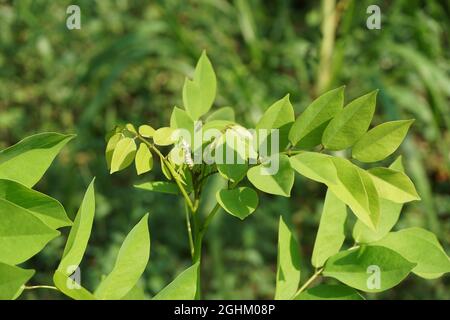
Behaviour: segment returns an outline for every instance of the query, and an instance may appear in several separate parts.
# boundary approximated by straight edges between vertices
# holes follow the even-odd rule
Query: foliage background
[[[78,134],[78,138],[63,151],[37,188],[61,201],[72,218],[75,214],[83,193],[92,176],[96,176],[97,209],[93,232],[82,266],[82,285],[92,289],[111,268],[122,239],[143,214],[149,211],[152,243],[150,262],[141,283],[150,295],[158,291],[190,263],[182,204],[170,195],[157,195],[136,190],[132,186],[138,179],[132,169],[110,176],[107,171],[104,158],[105,133],[118,123],[151,123],[155,128],[167,124],[173,105],[181,105],[181,90],[185,76],[192,74],[194,65],[202,50],[206,49],[218,76],[218,95],[216,106],[233,106],[237,112],[237,121],[251,127],[270,104],[289,92],[297,115],[322,91],[346,84],[346,101],[376,88],[380,90],[374,125],[385,120],[417,118],[411,132],[401,149],[408,173],[416,184],[423,201],[409,204],[404,209],[398,227],[421,226],[436,232],[448,253],[450,249],[450,115],[449,2],[408,0],[388,1],[325,0],[321,1],[205,0],[132,1],[128,0],[82,1],[0,0],[0,148],[5,147],[32,133],[51,131]],[[285,215],[294,227],[302,246],[303,266],[302,278],[308,277],[308,266],[325,191],[319,184],[306,181],[297,176],[291,200],[262,194],[257,212],[243,222],[220,213],[207,234],[203,272],[204,298],[272,299],[275,283],[277,221],[280,214]],[[368,298],[427,299],[450,299],[450,275],[430,282],[411,275],[404,283],[390,291]],[[51,283],[51,275],[61,255],[64,239],[59,238],[48,245],[44,251],[27,263],[37,269],[36,283]],[[81,7],[82,30],[66,30],[66,7],[75,3]],[[382,14],[382,30],[366,29],[366,8],[371,4],[380,5]],[[24,293],[24,299],[59,298],[54,292],[43,290]],[[161,174],[156,170],[144,179],[159,179]],[[327,5],[336,9],[333,17],[326,12]],[[205,201],[215,201],[212,193]]]

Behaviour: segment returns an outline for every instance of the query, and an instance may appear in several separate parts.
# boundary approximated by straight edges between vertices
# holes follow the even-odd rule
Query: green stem
[[[309,287],[310,284],[318,277],[319,277],[323,270],[323,268],[322,268],[320,269],[319,269],[312,275],[296,293],[294,296],[295,297],[297,296]]]
[[[186,222],[187,230],[188,234],[191,257],[194,258],[194,244],[193,240],[191,224],[190,217],[189,209],[187,204],[185,203]]]
[[[59,289],[53,286],[45,285],[37,285],[35,286],[23,286],[24,290],[43,289],[49,289],[59,291]]]

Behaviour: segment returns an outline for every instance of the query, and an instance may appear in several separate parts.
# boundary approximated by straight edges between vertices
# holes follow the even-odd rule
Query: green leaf
[[[175,129],[168,127],[163,127],[158,129],[154,132],[153,139],[155,144],[161,146],[165,146],[172,145],[175,141]]]
[[[434,279],[439,277],[446,273],[450,272],[450,260],[438,240],[434,234],[424,229],[415,227],[401,230],[396,232],[391,232],[385,237],[374,244],[389,248],[398,253],[410,262],[417,264],[412,271],[416,274],[427,279]]]
[[[270,129],[279,129],[279,150],[283,150],[287,146],[288,142],[288,135],[292,124],[295,120],[294,110],[292,105],[289,99],[289,94],[283,98],[279,100],[270,106],[265,112],[257,124],[256,127],[257,132],[261,129],[269,129],[268,133],[270,133]],[[260,137],[258,141],[258,146],[266,142]],[[265,140],[270,141],[272,136],[269,134]]]
[[[341,150],[352,146],[368,129],[375,110],[377,90],[356,99],[351,102],[331,120],[324,132],[322,138],[322,143],[328,150]]]
[[[53,281],[56,287],[67,296],[73,299],[78,300],[96,300],[95,296],[87,290],[70,278],[64,273],[62,271],[56,270],[53,277]]]
[[[161,170],[164,175],[168,180],[172,180],[172,176],[170,171],[166,164],[165,165],[165,161],[161,158],[160,159]]]
[[[194,132],[194,122],[186,112],[180,108],[174,107],[170,120],[170,127],[174,129],[184,129],[188,131],[190,136],[190,139],[185,139],[188,141],[186,141],[189,145],[193,146]]]
[[[328,259],[324,268],[323,275],[327,277],[332,277],[351,287],[367,292],[380,292],[391,288],[395,286],[403,280],[416,265],[408,261],[399,254],[394,251],[384,247],[378,246],[365,246],[357,249],[343,251]],[[379,283],[372,282],[372,278],[379,276]]]
[[[289,158],[283,154],[275,154],[266,162],[248,169],[247,176],[250,182],[258,189],[267,193],[289,197],[294,181],[294,172],[290,165]],[[278,162],[278,170],[276,170],[276,162]]]
[[[233,108],[229,107],[223,107],[218,109],[213,112],[206,118],[205,122],[208,122],[216,120],[225,120],[233,122],[235,121],[235,113]]]
[[[379,167],[377,168],[373,168],[368,170],[380,197],[397,203],[403,203],[412,201],[417,200],[421,200],[412,182],[407,175],[402,172],[398,171],[388,168]]]
[[[397,222],[399,218],[403,205],[398,203],[393,202],[382,198],[380,198],[380,215],[378,224],[376,230],[373,230],[369,228],[359,220],[355,223],[353,230],[353,237],[356,242],[361,243],[368,243],[376,241],[384,237],[393,227]],[[404,170],[401,157],[398,157],[388,168],[403,172]]]
[[[244,178],[248,170],[247,158],[249,157],[249,150],[251,143],[251,135],[248,131],[237,126],[235,126],[225,132],[227,133],[220,137],[215,148],[215,160],[218,171],[223,177],[234,182],[238,182]],[[217,152],[222,152],[222,159],[218,156]]]
[[[216,76],[210,61],[207,56],[204,50],[196,66],[193,80],[186,79],[183,89],[183,103],[186,110],[193,120],[197,120],[201,116],[209,111],[214,101],[216,94]]]
[[[35,271],[33,270],[28,270],[17,267],[0,262],[0,300],[12,300],[18,297],[21,293],[23,289],[23,285],[34,275]]]
[[[59,201],[37,191],[30,189],[19,183],[14,181],[0,179],[0,198],[4,199],[30,211],[35,216],[51,228],[56,229],[62,227],[71,225],[72,221],[68,218],[64,208]]]
[[[113,135],[112,135],[108,141],[106,148],[105,155],[106,160],[108,169],[111,169],[111,163],[114,151],[114,150],[116,147],[118,142],[123,138],[123,134],[121,133],[117,133]]]
[[[315,152],[302,152],[294,156],[290,157],[290,163],[293,169],[302,175],[308,178],[318,182],[326,184],[329,187],[333,185],[337,185],[339,183],[337,175],[336,168],[333,162],[333,157],[323,154]]]
[[[180,193],[179,190],[178,186],[174,183],[163,181],[154,181],[152,182],[147,182],[140,184],[134,185],[136,188],[149,191],[163,193],[171,194],[175,194],[176,195]]]
[[[275,300],[288,300],[292,299],[297,291],[300,281],[300,277],[301,273],[300,268],[300,251],[298,243],[291,231],[285,222],[282,216],[280,216],[278,238],[278,251],[277,268],[276,285]]]
[[[87,246],[88,241],[90,236],[95,212],[95,203],[94,178],[88,187],[78,211],[73,225],[70,231],[60,264],[57,269],[63,273],[63,275],[69,275],[73,270],[73,266],[79,266]]]
[[[151,171],[153,167],[153,158],[151,153],[148,147],[145,143],[141,143],[135,157],[135,162],[136,170],[138,175]]]
[[[223,209],[230,214],[243,220],[252,213],[253,213],[258,205],[258,196],[255,190],[251,188],[247,187],[241,187],[235,189],[227,190],[229,189],[219,190],[216,194],[216,198],[218,202]]]
[[[111,162],[111,166],[110,173],[117,172],[124,169],[130,165],[133,161],[136,153],[136,144],[133,138],[124,138],[119,140],[114,150]]]
[[[152,300],[194,300],[196,296],[197,290],[197,282],[199,263],[196,263],[184,271],[180,274],[169,284],[158,293]]]
[[[133,287],[125,296],[120,299],[122,300],[147,300],[148,298],[145,293],[143,286],[138,283],[138,284]]]
[[[382,160],[392,154],[399,147],[406,135],[410,126],[415,120],[401,120],[399,121],[393,121],[384,123],[373,128],[363,135],[352,148],[352,157],[363,162],[374,162]]]
[[[370,228],[375,230],[378,223],[380,214],[379,203],[379,196],[370,176],[366,171],[354,165],[348,160],[340,158],[333,158],[333,162],[335,166],[340,184],[330,186],[330,189],[334,192],[337,197],[349,206],[354,214],[365,224]]]
[[[317,268],[321,267],[329,257],[337,253],[340,249],[345,239],[344,226],[345,228],[345,221],[347,216],[346,205],[330,190],[328,190],[326,195],[323,209],[312,255],[312,265]]]
[[[357,291],[350,287],[340,284],[333,285],[327,284],[322,284],[305,291],[296,296],[294,300],[365,300]]]
[[[154,128],[149,125],[141,125],[138,130],[139,134],[143,137],[145,138],[149,138],[153,137],[155,130]]]
[[[292,126],[289,133],[289,139],[292,145],[306,148],[313,147],[321,143],[323,133],[330,120],[343,108],[344,100],[344,86],[330,91],[322,95],[312,102],[296,120]]]
[[[219,172],[223,177],[234,182],[238,182],[242,180],[246,175],[248,170],[248,165],[246,164],[239,164],[235,163],[237,164],[218,164],[216,165]]]
[[[148,262],[150,253],[150,239],[148,227],[148,214],[146,214],[134,228],[129,233],[123,243],[118,254],[114,267],[110,274],[102,281],[95,292],[95,296],[100,299],[117,300],[125,296],[137,283],[143,272],[144,272]]]
[[[55,133],[42,133],[27,137],[16,144],[4,150],[0,151],[0,178],[17,181],[30,188],[39,181],[51,164],[56,156],[67,143],[75,137],[75,135],[66,135]]]
[[[49,241],[60,235],[59,232],[49,227],[36,217],[28,210],[4,199],[0,199],[0,261],[5,263],[14,265],[24,262],[42,250]]]

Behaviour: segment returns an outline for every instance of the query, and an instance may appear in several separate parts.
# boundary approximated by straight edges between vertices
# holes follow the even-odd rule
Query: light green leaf
[[[365,300],[357,291],[350,287],[340,284],[333,285],[327,284],[322,284],[305,291],[296,296],[294,300]]]
[[[439,277],[446,273],[450,272],[450,260],[438,240],[434,234],[424,229],[414,227],[395,232],[391,232],[385,237],[374,244],[385,247],[393,250],[398,253],[410,262],[417,264],[412,271],[416,274],[427,279],[434,279]]]
[[[218,109],[213,112],[207,117],[205,121],[208,122],[216,120],[225,120],[233,122],[235,121],[235,113],[233,108],[229,107],[223,107]]]
[[[117,300],[123,297],[135,286],[145,269],[149,260],[150,250],[150,239],[148,227],[148,214],[146,214],[134,228],[130,231],[123,243],[118,254],[114,267],[110,274],[102,281],[95,292],[95,296],[100,299]]]
[[[145,293],[143,286],[138,283],[138,284],[133,287],[125,296],[120,299],[122,300],[148,300],[148,298]]]
[[[344,100],[344,85],[342,87],[329,91],[314,100],[296,120],[292,126],[289,133],[289,139],[292,145],[305,148],[313,147],[321,143],[323,133],[330,120],[343,108]]]
[[[318,182],[326,184],[328,186],[336,185],[339,183],[337,175],[336,168],[333,162],[333,157],[323,154],[315,152],[302,152],[297,155],[290,157],[290,163],[293,169],[302,175],[308,178]]]
[[[354,165],[348,160],[341,158],[333,158],[333,162],[335,166],[339,181],[338,185],[330,185],[329,187],[337,197],[349,206],[354,214],[366,225],[373,230],[376,230],[378,223],[380,214],[379,201],[379,196],[370,176],[366,171]]]
[[[153,137],[155,130],[154,128],[149,125],[141,125],[138,130],[139,134],[143,137],[145,138],[149,138]]]
[[[110,173],[117,172],[124,169],[130,165],[133,161],[136,153],[136,144],[133,138],[126,137],[120,140],[119,140],[115,147],[112,158],[111,162],[111,166]]]
[[[210,61],[207,56],[204,50],[196,66],[193,80],[186,79],[183,89],[183,100],[184,106],[193,120],[197,120],[201,116],[209,111],[214,101],[216,94],[216,76]]]
[[[197,282],[199,263],[196,263],[184,271],[180,274],[169,284],[158,293],[152,300],[194,300],[196,296],[197,290]]]
[[[326,195],[323,209],[312,255],[312,265],[317,268],[321,267],[329,257],[337,253],[340,249],[345,239],[344,226],[345,228],[345,221],[347,216],[346,205],[329,189]]]
[[[34,275],[35,271],[33,270],[28,270],[17,267],[0,262],[0,300],[11,300],[15,299],[20,295],[23,290],[23,285]]]
[[[283,154],[275,154],[266,162],[248,169],[247,176],[250,182],[258,189],[267,193],[289,197],[294,181],[294,172],[290,165],[289,158]]]
[[[151,153],[148,147],[145,143],[141,143],[135,157],[135,162],[136,170],[138,175],[151,171],[153,167],[153,158]]]
[[[289,95],[286,95],[285,97],[279,100],[270,106],[265,112],[257,124],[256,127],[257,132],[261,129],[268,129],[270,134],[270,129],[279,129],[279,150],[283,150],[287,146],[288,142],[288,135],[292,124],[295,120],[294,110],[292,105],[289,99]],[[260,136],[257,144],[268,143],[264,141],[271,141],[271,135],[269,134],[264,140]],[[269,154],[274,153],[269,150]]]
[[[225,178],[232,181],[233,182],[238,182],[242,180],[246,175],[248,170],[248,165],[246,164],[239,164],[235,163],[237,164],[217,164],[217,168],[220,174]]]
[[[393,121],[384,123],[373,128],[363,135],[352,148],[352,157],[363,162],[374,162],[382,160],[392,154],[399,147],[406,135],[410,126],[415,120],[401,120],[399,121]]]
[[[324,132],[322,138],[322,143],[328,150],[341,150],[352,146],[368,129],[375,110],[377,90],[356,99],[351,102],[331,120]]]
[[[161,157],[160,160],[161,170],[164,175],[168,180],[172,180],[172,176],[170,171],[165,162]]]
[[[229,190],[225,189],[223,190],[219,190],[216,194],[216,198],[218,202],[224,210],[234,216],[239,218],[243,220],[252,213],[253,213],[258,205],[258,196],[255,190],[251,188],[247,187],[241,187],[235,189]]]
[[[69,275],[73,270],[73,266],[78,266],[80,263],[84,254],[91,232],[95,211],[95,203],[94,178],[88,187],[81,204],[70,232],[68,238],[63,254],[62,259],[57,269],[65,275]]]
[[[36,217],[28,210],[4,199],[0,199],[0,261],[5,263],[14,265],[24,262],[42,250],[49,241],[60,235],[59,232],[49,227]]]
[[[407,175],[402,172],[398,171],[388,168],[379,167],[377,168],[373,168],[368,170],[380,197],[397,203],[403,203],[412,201],[417,200],[421,200],[412,182]]]
[[[27,137],[16,144],[6,149],[0,151],[0,178],[3,179],[13,180],[19,182],[27,187],[32,187],[39,181],[49,167],[56,156],[67,143],[75,137],[75,135],[65,135],[57,133],[42,133]]]
[[[155,144],[161,146],[167,146],[172,144],[176,142],[175,139],[175,129],[168,127],[163,127],[158,129],[154,132],[153,139]]]
[[[96,300],[95,296],[75,281],[67,276],[63,271],[56,270],[53,277],[53,281],[56,287],[63,293],[67,296],[73,299],[78,300]]]
[[[134,185],[136,188],[149,191],[163,193],[171,194],[175,194],[176,195],[180,193],[179,190],[178,186],[174,183],[163,181],[155,181],[153,182],[147,182],[140,184]]]
[[[300,281],[300,277],[301,273],[300,268],[300,251],[298,242],[285,222],[282,216],[280,215],[278,237],[278,251],[277,268],[276,285],[275,300],[288,300],[292,299],[297,291]]]
[[[28,188],[17,182],[9,180],[0,179],[0,198],[4,199],[30,211],[35,216],[51,228],[56,229],[64,226],[68,226],[72,224],[72,221],[68,218],[64,208],[59,201],[37,191]]]
[[[324,267],[323,275],[327,277],[333,277],[347,285],[366,292],[380,292],[391,288],[395,286],[403,280],[416,265],[408,261],[399,254],[392,250],[381,246],[365,246],[357,249],[343,251],[328,259]],[[379,275],[379,281],[376,280]]]
[[[106,147],[105,156],[107,164],[107,168],[110,169],[111,169],[111,163],[115,147],[116,147],[118,142],[124,137],[122,133],[117,133],[113,135],[109,138],[109,139]]]
[[[187,133],[183,133],[183,137],[185,137],[186,142],[191,146],[193,146],[194,134],[194,122],[187,113],[186,111],[176,107],[174,107],[170,120],[170,127],[174,129],[182,129],[187,130],[190,136],[188,140],[184,135]]]
[[[376,241],[384,237],[392,228],[397,222],[399,218],[403,205],[398,203],[393,202],[385,199],[380,198],[380,216],[376,231],[369,228],[359,220],[357,220],[354,226],[353,231],[353,237],[356,242],[361,243],[368,243]],[[403,172],[404,170],[401,157],[398,157],[388,168]]]

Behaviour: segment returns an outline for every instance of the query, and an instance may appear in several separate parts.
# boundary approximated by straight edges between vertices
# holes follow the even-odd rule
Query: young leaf
[[[388,168],[379,167],[377,168],[373,168],[368,170],[380,197],[397,203],[403,203],[412,201],[416,200],[420,200],[414,185],[407,175],[402,172],[398,171]]]
[[[380,216],[376,231],[369,228],[359,220],[357,220],[354,226],[353,231],[353,237],[356,242],[361,243],[368,243],[376,241],[384,237],[392,228],[397,222],[399,218],[403,205],[398,203],[393,202],[382,198],[380,198]],[[401,156],[400,156],[391,164],[389,168],[397,171],[404,172]]]
[[[253,167],[248,170],[247,175],[250,182],[258,189],[267,193],[289,197],[294,181],[294,172],[290,165],[289,158],[283,154],[274,154],[268,162]],[[276,169],[274,161],[278,161],[278,170],[274,170]]]
[[[214,101],[216,94],[216,76],[210,62],[204,50],[196,66],[193,80],[186,79],[183,89],[183,102],[185,108],[193,120],[197,120],[201,116],[209,111]]]
[[[0,262],[0,300],[11,300],[16,299],[20,295],[23,290],[23,285],[34,275],[35,271],[33,270],[28,270],[17,267]]]
[[[4,199],[0,199],[0,261],[5,263],[14,265],[24,262],[42,250],[49,241],[60,235],[59,232],[49,227],[36,217],[28,210],[8,201]]]
[[[300,268],[300,251],[298,243],[288,226],[286,224],[282,216],[280,215],[278,237],[278,253],[277,268],[276,285],[275,300],[288,300],[292,299],[297,291],[300,281],[300,277],[301,273]]]
[[[163,127],[158,129],[154,132],[153,139],[155,144],[161,146],[167,146],[173,144],[175,141],[175,134],[174,136],[175,129],[168,127]]]
[[[100,299],[117,300],[123,297],[135,286],[147,265],[150,253],[150,240],[148,226],[148,214],[146,214],[136,226],[129,233],[123,243],[118,254],[114,267],[110,274],[102,281],[95,292],[95,296]]]
[[[330,185],[329,187],[337,197],[349,206],[354,214],[366,225],[373,230],[376,230],[378,223],[380,214],[379,203],[379,196],[370,176],[366,171],[354,165],[348,160],[341,158],[333,158],[333,162],[335,166],[339,181],[339,184],[335,185]]]
[[[434,234],[421,228],[414,227],[390,233],[385,237],[374,244],[389,248],[400,254],[406,259],[411,262],[417,264],[412,271],[416,274],[427,279],[434,279],[439,277],[446,273],[450,272],[450,260]]]
[[[169,284],[158,293],[152,300],[194,300],[196,296],[197,290],[197,282],[199,263],[196,263],[184,271],[180,274]]]
[[[351,287],[367,292],[380,292],[391,288],[395,286],[403,280],[416,265],[408,261],[399,254],[392,250],[381,246],[366,246],[351,250],[343,251],[329,258],[324,267],[323,275],[327,277],[332,277]]]
[[[342,284],[333,285],[327,284],[322,284],[305,291],[296,296],[294,300],[365,300],[357,291],[350,287],[346,286]]]
[[[176,195],[180,193],[178,186],[174,183],[163,181],[156,181],[152,182],[147,182],[140,184],[134,185],[136,188],[149,191],[163,193],[171,194],[175,194]]]
[[[294,110],[292,105],[289,99],[289,94],[284,97],[273,104],[266,110],[264,114],[259,121],[256,126],[256,130],[264,129],[268,129],[270,133],[270,129],[279,129],[279,150],[283,150],[287,146],[288,142],[288,136],[291,125],[295,120]],[[266,137],[266,141],[271,141],[270,134]],[[264,143],[260,137],[258,143],[260,145]]]
[[[206,118],[205,122],[208,122],[216,120],[225,120],[233,122],[235,121],[235,113],[233,108],[229,107],[223,107],[218,109],[213,112]]]
[[[95,296],[75,281],[65,274],[67,273],[57,270],[56,270],[53,276],[53,281],[56,287],[63,293],[67,296],[73,299],[78,300],[96,300]]]
[[[27,137],[16,144],[6,149],[0,151],[0,179],[14,180],[30,188],[38,182],[44,174],[62,148],[71,140],[76,136],[74,135],[66,135],[55,133],[42,133]]]
[[[133,161],[136,153],[136,144],[133,138],[126,137],[120,140],[117,144],[114,150],[111,162],[111,166],[110,173],[117,172],[124,169],[130,165]]]
[[[170,127],[173,129],[184,129],[188,131],[190,135],[190,139],[186,142],[190,145],[193,146],[194,133],[194,122],[186,112],[180,108],[174,107],[170,120]]]
[[[245,187],[241,187],[236,189],[228,190],[229,189],[219,190],[216,194],[216,198],[221,207],[227,212],[236,217],[243,220],[252,213],[253,213],[258,205],[258,196],[255,190],[251,188]]]
[[[306,148],[315,146],[321,143],[322,135],[330,120],[343,108],[344,98],[344,86],[330,91],[322,95],[312,102],[296,120],[292,126],[289,133],[289,139],[292,145]]]
[[[123,134],[121,133],[117,133],[113,135],[112,135],[109,139],[106,147],[105,156],[107,164],[107,167],[110,171],[111,167],[111,163],[115,147],[116,147],[118,142],[123,138]]]
[[[153,167],[153,158],[151,153],[148,147],[145,143],[141,143],[138,150],[136,154],[135,161],[136,170],[138,175],[151,171]]]
[[[335,185],[339,183],[338,180],[336,169],[331,156],[315,152],[302,152],[297,155],[290,157],[290,163],[293,169],[302,175],[308,178],[318,182],[323,183],[330,187],[331,185]]]
[[[352,157],[363,162],[374,162],[382,160],[392,154],[399,147],[406,135],[410,126],[415,120],[401,120],[399,121],[393,121],[384,123],[373,128],[363,135],[352,148]]]
[[[326,195],[318,231],[315,242],[312,257],[312,265],[317,268],[321,267],[329,257],[337,253],[340,249],[345,239],[344,226],[345,228],[345,222],[347,215],[346,206],[329,188]]]
[[[79,265],[85,252],[92,228],[95,210],[95,203],[94,178],[88,187],[81,204],[70,232],[68,238],[63,254],[62,259],[57,269],[62,272],[63,275],[69,275],[73,271],[72,267]]]
[[[322,143],[328,150],[341,150],[352,146],[368,129],[375,110],[377,90],[356,99],[351,102],[338,113],[330,122],[323,134],[322,139]]]
[[[153,137],[155,130],[154,128],[149,125],[141,125],[138,130],[139,134],[143,137],[145,138],[149,138]]]
[[[64,208],[57,200],[37,191],[30,189],[19,183],[14,181],[0,179],[0,198],[6,200],[26,209],[35,216],[51,228],[56,229],[62,227],[71,225],[72,221],[68,218]]]

